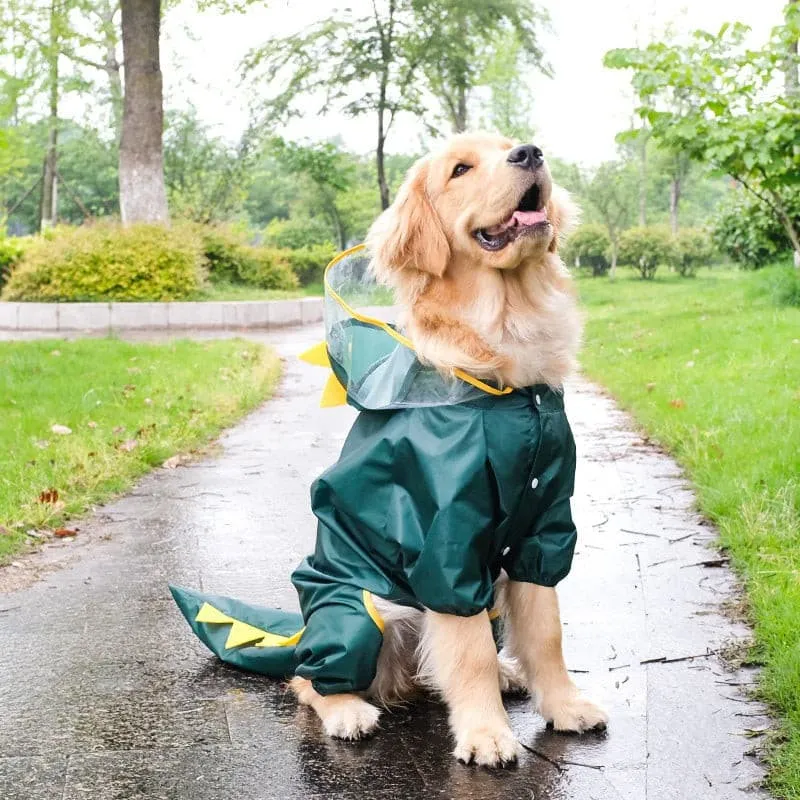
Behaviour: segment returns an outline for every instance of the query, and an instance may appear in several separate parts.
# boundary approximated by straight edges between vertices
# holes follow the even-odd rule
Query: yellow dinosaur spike
[[[229,624],[234,622],[235,620],[214,607],[207,602],[204,602],[199,611],[195,619],[199,622],[215,624]]]
[[[325,408],[343,405],[346,404],[347,393],[345,389],[339,381],[334,373],[331,373],[325,386],[322,395],[320,403],[320,407]]]
[[[317,344],[300,354],[298,358],[307,363],[316,366],[326,367],[330,368],[330,363],[327,351],[327,343],[324,341]]]
[[[268,635],[266,631],[260,629],[243,622],[234,620],[232,626],[225,644],[226,649],[232,649],[247,644],[252,644],[261,640]]]
[[[290,637],[283,636],[276,634],[268,633],[264,639],[254,645],[259,648],[285,646],[290,646],[296,644],[300,639],[305,629],[304,627]]]

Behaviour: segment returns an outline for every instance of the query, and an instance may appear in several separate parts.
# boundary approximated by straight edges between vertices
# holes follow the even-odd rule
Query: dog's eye
[[[456,178],[463,175],[470,170],[472,166],[464,163],[460,163],[455,166],[451,175],[451,178]]]

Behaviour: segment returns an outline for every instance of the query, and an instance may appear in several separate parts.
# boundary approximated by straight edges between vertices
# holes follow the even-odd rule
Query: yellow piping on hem
[[[352,308],[331,286],[328,280],[328,271],[346,257],[366,249],[364,244],[359,244],[340,253],[329,263],[324,272],[324,288],[343,310],[356,320],[379,328],[409,349],[416,352],[412,343],[409,339],[398,332],[383,320],[359,313]],[[496,396],[503,396],[512,392],[513,388],[509,387],[498,389],[487,384],[462,370],[456,368],[453,373],[459,379],[488,394]]]
[[[383,635],[385,624],[383,619],[376,607],[371,593],[365,589],[362,592],[362,600],[368,614]]]
[[[493,608],[488,610],[488,616],[490,621],[494,621],[496,619],[501,616],[501,611],[497,608]]]

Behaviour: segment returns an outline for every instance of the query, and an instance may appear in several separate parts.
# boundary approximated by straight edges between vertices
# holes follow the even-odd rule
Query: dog
[[[456,135],[439,151],[418,161],[410,170],[392,205],[373,223],[366,240],[376,278],[392,287],[401,310],[399,327],[413,343],[419,361],[449,376],[460,370],[500,387],[520,388],[543,384],[558,391],[575,364],[582,326],[570,277],[559,256],[559,245],[577,214],[567,193],[553,183],[541,149],[531,144],[517,145],[505,137],[479,133]],[[374,680],[367,691],[319,694],[306,677],[294,677],[289,684],[301,704],[310,705],[319,716],[328,735],[353,740],[374,732],[383,706],[407,702],[421,691],[434,690],[447,704],[457,759],[491,767],[515,762],[520,751],[502,703],[501,691],[528,689],[539,713],[557,730],[579,732],[606,727],[607,712],[581,694],[568,675],[562,652],[562,631],[555,587],[510,578],[501,572],[494,587],[495,605],[505,624],[504,647],[498,657],[486,609],[470,616],[404,606],[374,597],[385,627]]]

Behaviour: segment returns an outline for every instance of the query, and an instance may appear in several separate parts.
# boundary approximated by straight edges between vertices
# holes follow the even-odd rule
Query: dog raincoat
[[[337,257],[326,271],[326,343],[306,354],[311,362],[329,365],[333,373],[323,395],[323,406],[346,401],[360,410],[337,462],[313,483],[310,502],[318,521],[316,549],[291,575],[300,600],[301,614],[272,610],[171,586],[172,593],[194,631],[221,659],[245,669],[279,677],[295,674],[310,679],[319,694],[366,690],[374,678],[384,625],[372,596],[423,609],[465,616],[493,609],[493,584],[502,569],[513,579],[552,587],[569,572],[576,538],[570,507],[575,471],[575,448],[561,393],[543,385],[503,391],[458,371],[451,380],[420,363],[409,341],[389,323],[363,313],[362,308],[391,298],[373,280],[361,247]]]

